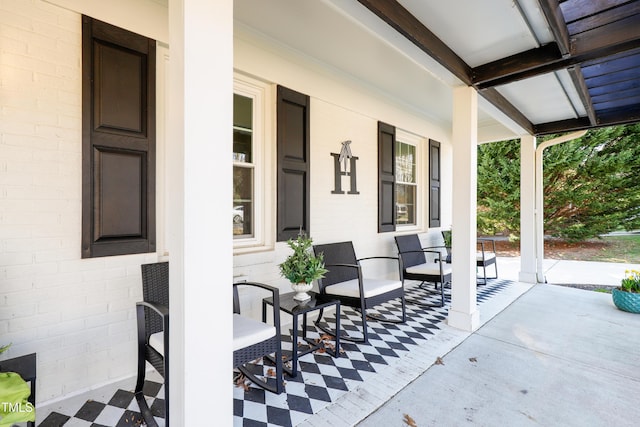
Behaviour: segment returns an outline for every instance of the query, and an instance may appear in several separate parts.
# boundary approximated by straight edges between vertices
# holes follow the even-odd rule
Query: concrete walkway
[[[562,260],[545,259],[543,262],[543,270],[548,284],[588,284],[610,286],[619,286],[621,280],[624,276],[625,270],[634,269],[640,271],[640,264],[632,264],[601,262],[593,262]],[[498,257],[499,273],[501,278],[517,281],[520,268],[520,257]]]
[[[406,426],[405,414],[411,417],[417,426],[452,426],[467,425],[490,426],[636,426],[640,417],[640,329],[640,315],[623,312],[615,308],[609,294],[542,284],[533,287],[442,357],[443,364],[435,364],[361,422],[360,426]],[[622,264],[610,266],[605,274],[597,263],[552,263],[547,279],[554,277],[571,279],[568,283],[579,283],[578,278],[591,277],[593,283],[601,284],[608,277],[611,285],[616,285],[622,277],[617,273],[631,267]],[[500,264],[502,272],[508,273],[508,261]]]

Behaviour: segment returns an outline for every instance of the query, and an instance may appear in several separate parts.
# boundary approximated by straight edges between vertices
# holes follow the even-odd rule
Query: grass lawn
[[[581,242],[568,242],[563,240],[552,238],[545,240],[545,258],[553,259],[610,262],[640,264],[640,234],[631,234],[633,235],[608,236],[597,239],[591,239]],[[515,256],[519,255],[519,242],[501,242],[497,245],[500,256]]]

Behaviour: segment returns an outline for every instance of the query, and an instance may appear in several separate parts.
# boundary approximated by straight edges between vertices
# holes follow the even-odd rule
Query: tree
[[[593,129],[581,138],[547,148],[544,153],[544,196],[545,232],[550,235],[576,240],[591,238],[607,232],[621,229],[632,230],[640,227],[640,128],[640,124]],[[497,231],[504,231],[519,235],[519,142],[513,140],[481,145],[478,151],[478,228],[481,233],[493,233]]]

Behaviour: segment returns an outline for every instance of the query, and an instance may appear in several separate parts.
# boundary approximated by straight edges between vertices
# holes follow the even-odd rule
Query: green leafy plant
[[[452,230],[444,230],[443,232],[442,230],[442,234],[444,242],[444,246],[448,248],[451,248],[452,238]]]
[[[626,270],[624,279],[622,279],[619,289],[626,292],[636,293],[640,293],[640,271],[634,270]]]
[[[1,354],[8,350],[11,345],[11,343],[0,347],[0,354]]]
[[[301,233],[296,240],[289,239],[287,243],[293,252],[283,263],[279,264],[281,275],[293,283],[310,283],[314,280],[324,277],[324,274],[328,271],[324,266],[323,254],[316,256],[311,253],[312,239]]]

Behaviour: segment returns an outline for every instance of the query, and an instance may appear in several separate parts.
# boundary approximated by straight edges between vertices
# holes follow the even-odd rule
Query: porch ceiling
[[[451,87],[463,85],[475,86],[484,99],[480,104],[479,140],[513,137],[526,132],[533,134],[557,133],[600,126],[640,121],[640,0],[484,0],[480,2],[464,0],[431,1],[409,0],[332,0],[310,1],[274,0],[263,2],[252,0],[234,0],[234,17],[237,22],[348,75],[395,98],[431,118],[443,122],[451,122]]]

